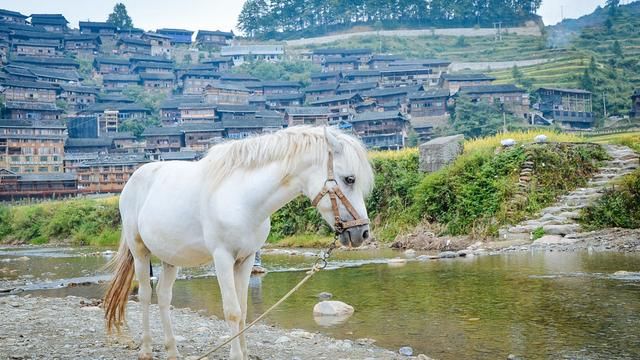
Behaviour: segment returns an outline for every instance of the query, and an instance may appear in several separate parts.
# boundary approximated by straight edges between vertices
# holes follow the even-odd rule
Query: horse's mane
[[[259,167],[275,161],[285,161],[285,172],[282,176],[289,175],[303,154],[310,156],[311,160],[319,164],[326,164],[328,153],[328,144],[326,140],[323,127],[295,126],[272,133],[223,143],[212,147],[202,161],[206,162],[208,167],[209,183],[214,187],[235,170],[240,168],[249,169]],[[366,150],[359,140],[334,128],[327,128],[343,145],[343,152],[347,167],[353,170],[357,180],[355,184],[365,192],[369,192],[373,185],[373,175]]]

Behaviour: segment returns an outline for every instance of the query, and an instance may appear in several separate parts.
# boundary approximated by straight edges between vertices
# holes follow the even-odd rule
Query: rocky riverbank
[[[606,251],[629,252],[640,252],[640,229],[621,229],[613,228],[589,232],[569,234],[565,236],[557,235],[546,235],[534,241],[529,240],[483,241],[472,242],[469,237],[441,238],[437,237],[430,233],[416,233],[403,236],[390,246],[394,248],[408,250],[438,250],[448,254],[456,251],[460,254],[469,254],[480,255],[486,253],[492,253],[535,250],[544,251]]]
[[[117,340],[108,338],[104,329],[103,310],[99,305],[99,301],[70,296],[63,298],[49,298],[11,295],[0,298],[0,355],[9,359],[136,359],[141,320],[139,308],[135,302],[130,301],[127,310],[129,330],[135,340]],[[285,330],[266,325],[257,325],[247,332],[248,345],[251,359],[429,359],[423,355],[416,357],[403,356],[398,353],[375,346],[372,339],[346,340],[336,340],[320,334],[299,330]],[[173,309],[172,316],[180,353],[184,359],[193,359],[228,337],[227,326],[223,321],[213,317],[207,317],[188,309]],[[154,343],[154,358],[166,357],[162,344],[162,333],[157,304],[151,306],[151,326]],[[228,359],[228,349],[224,349],[208,359]]]

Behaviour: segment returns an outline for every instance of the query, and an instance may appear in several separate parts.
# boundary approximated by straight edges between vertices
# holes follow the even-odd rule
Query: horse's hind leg
[[[176,277],[177,269],[175,266],[163,262],[163,269],[160,275],[156,290],[158,298],[158,303],[160,311],[160,315],[164,332],[165,343],[165,347],[168,353],[168,359],[177,359],[179,355],[177,348],[172,326],[169,309],[172,297],[172,289]]]
[[[138,298],[142,309],[142,323],[143,331],[141,347],[140,349],[138,358],[142,360],[152,360],[152,341],[150,333],[149,316],[149,307],[151,299],[152,290],[150,280],[150,254],[141,242],[136,241],[136,245],[144,247],[145,248],[133,252],[134,258],[134,263],[135,271],[139,284]]]

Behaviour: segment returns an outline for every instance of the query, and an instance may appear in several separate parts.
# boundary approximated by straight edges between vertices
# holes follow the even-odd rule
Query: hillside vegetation
[[[343,30],[359,25],[372,25],[377,28],[414,27],[431,27],[435,26],[452,27],[491,26],[494,21],[501,21],[506,24],[519,24],[528,19],[536,18],[535,14],[543,0],[518,0],[506,1],[484,0],[462,0],[452,1],[430,0],[400,0],[390,1],[368,0],[336,1],[338,2],[291,0],[248,0],[244,4],[238,19],[238,27],[248,36],[272,39],[315,36],[338,30]]]

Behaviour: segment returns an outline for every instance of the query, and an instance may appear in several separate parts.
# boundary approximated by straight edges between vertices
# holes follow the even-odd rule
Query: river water
[[[380,346],[392,349],[407,346],[438,359],[505,359],[510,353],[528,359],[640,359],[640,254],[569,252],[525,252],[442,260],[411,261],[401,266],[387,264],[386,259],[403,255],[389,249],[335,253],[330,266],[333,270],[318,273],[285,303],[267,318],[267,322],[286,328],[300,328],[344,339],[372,338]],[[0,250],[0,278],[7,280],[23,279],[30,282],[22,293],[44,296],[78,295],[93,298],[102,297],[103,286],[95,284],[69,287],[60,287],[69,283],[91,282],[106,278],[99,269],[110,257],[94,253],[95,249],[47,249],[19,250]],[[255,318],[276,301],[305,275],[299,269],[312,265],[314,257],[275,253],[263,255],[263,261],[270,272],[263,276],[252,276],[249,294],[249,319]],[[174,304],[222,317],[222,306],[213,267],[204,267],[182,272],[174,288]],[[341,322],[318,321],[311,314],[319,292],[331,292],[334,299],[349,303],[357,310],[353,316]],[[25,255],[29,260],[14,260]]]

